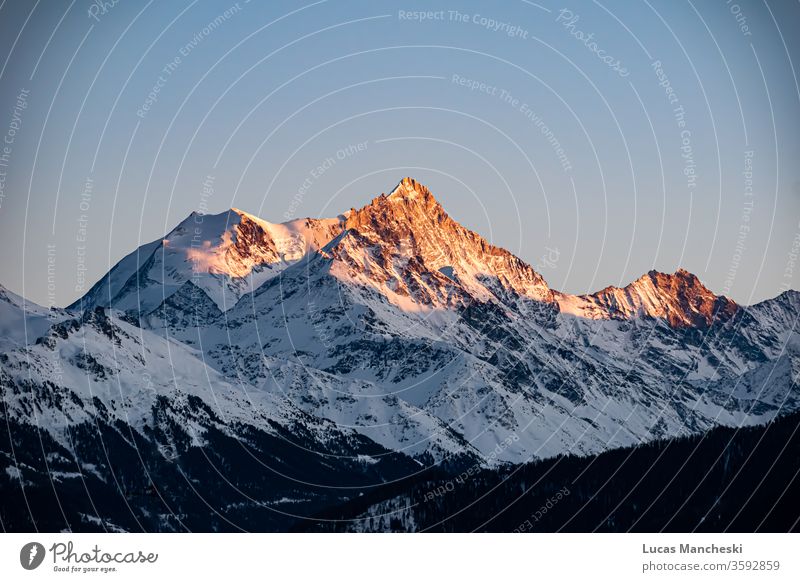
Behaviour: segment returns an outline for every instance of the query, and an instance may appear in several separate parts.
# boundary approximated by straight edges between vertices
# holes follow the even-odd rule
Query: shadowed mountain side
[[[788,532],[800,529],[800,508],[795,501],[800,493],[800,414],[792,414],[765,426],[741,429],[717,428],[702,436],[655,442],[630,449],[616,449],[591,458],[563,457],[491,472],[472,468],[454,477],[433,481],[424,476],[414,482],[385,486],[318,515],[326,520],[313,524],[303,522],[296,527],[305,531],[553,532],[662,532]]]

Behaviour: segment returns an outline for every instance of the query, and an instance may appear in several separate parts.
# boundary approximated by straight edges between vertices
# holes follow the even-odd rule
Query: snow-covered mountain
[[[417,471],[420,464],[407,456],[386,449],[352,430],[308,413],[273,392],[247,384],[232,382],[203,362],[203,355],[183,344],[138,327],[121,312],[98,307],[55,323],[32,343],[0,352],[0,424],[4,425],[0,441],[0,515],[7,530],[56,529],[121,531],[125,530],[174,531],[242,528],[251,520],[251,528],[282,528],[294,514],[309,513],[357,494],[358,490]]]
[[[558,294],[557,299],[561,312],[591,319],[627,319],[642,317],[662,319],[673,327],[706,327],[715,322],[727,320],[739,309],[733,301],[723,296],[717,296],[704,286],[696,276],[683,269],[679,269],[672,275],[651,271],[624,288],[608,287],[594,294],[578,296]]]
[[[26,345],[47,332],[50,326],[68,317],[68,313],[61,309],[48,309],[28,301],[0,285],[0,353],[10,349]]]
[[[343,217],[325,220],[305,219],[273,224],[234,208],[216,215],[206,215],[194,212],[162,238],[142,246],[121,260],[81,298],[71,305],[70,309],[91,309],[97,306],[107,306],[138,315],[148,314],[158,309],[174,294],[197,288],[222,311],[228,309],[244,294],[250,292],[304,256],[307,252],[316,250],[342,231]]]
[[[685,270],[669,275],[651,272],[624,289],[607,289],[594,295],[577,297],[553,291],[527,264],[453,221],[424,186],[406,178],[391,193],[349,213],[343,234],[259,288],[198,334],[207,356],[223,374],[281,390],[296,403],[304,401],[313,382],[326,387],[332,374],[352,388],[345,403],[317,402],[310,406],[319,414],[368,434],[374,427],[374,416],[358,410],[372,399],[393,396],[396,403],[412,406],[415,417],[424,414],[441,420],[485,456],[500,447],[492,461],[520,462],[566,451],[587,454],[655,438],[699,432],[716,425],[763,422],[798,403],[791,373],[782,384],[769,382],[744,395],[736,389],[738,379],[758,367],[796,358],[797,293],[784,294],[782,322],[776,325],[762,315],[773,302],[746,309],[712,293]],[[301,365],[311,380],[290,386],[274,379],[276,360]],[[382,441],[389,448],[404,449],[405,442]],[[408,419],[410,413],[393,409],[394,419]]]
[[[282,439],[322,455],[328,471],[357,471],[365,481],[392,478],[384,458],[408,469],[474,463],[488,467],[569,453],[585,455],[656,439],[702,433],[716,426],[758,425],[800,407],[800,340],[797,333],[800,293],[792,291],[748,308],[710,291],[693,275],[680,269],[672,275],[652,271],[629,285],[578,297],[550,289],[539,273],[513,254],[494,246],[450,217],[426,187],[406,177],[390,193],[332,219],[301,219],[275,225],[235,209],[215,216],[191,215],[162,239],[143,246],[124,258],[79,301],[54,315],[29,304],[24,315],[20,298],[0,292],[0,327],[17,329],[24,319],[28,335],[11,335],[0,356],[6,423],[38,427],[65,451],[74,450],[73,428],[99,422],[147,438],[163,460],[219,446],[212,434],[249,444],[254,430],[264,438]],[[273,462],[287,464],[290,452]]]
[[[376,289],[394,304],[410,310],[465,306],[469,302],[477,300],[484,302],[498,299],[497,294],[513,293],[525,298],[540,301],[553,301],[553,295],[542,277],[528,265],[504,249],[493,246],[480,236],[457,223],[448,215],[426,187],[409,178],[404,178],[388,196],[382,195],[360,210],[351,211],[347,217],[345,234],[323,249],[332,260],[331,272],[339,280]]]

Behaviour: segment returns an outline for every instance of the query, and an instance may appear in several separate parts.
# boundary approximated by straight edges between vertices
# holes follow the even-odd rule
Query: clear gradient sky
[[[4,141],[0,166],[0,283],[40,304],[68,305],[137,245],[159,238],[193,210],[221,211],[233,206],[278,223],[290,216],[330,216],[364,204],[408,174],[425,183],[455,219],[532,263],[555,289],[579,293],[627,283],[653,268],[670,273],[681,266],[697,274],[711,289],[746,305],[799,286],[800,266],[790,262],[800,243],[800,36],[800,2],[695,0],[568,2],[509,0],[502,2],[359,2],[330,0],[313,2],[107,1],[42,2],[7,0],[0,7],[0,128]]]

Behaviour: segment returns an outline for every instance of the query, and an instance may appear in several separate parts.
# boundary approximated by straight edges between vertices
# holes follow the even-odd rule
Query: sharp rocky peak
[[[345,228],[362,229],[371,226],[384,231],[384,227],[401,228],[410,221],[420,221],[436,224],[441,227],[446,225],[450,222],[449,217],[442,207],[427,188],[412,178],[407,177],[402,179],[389,195],[383,194],[373,199],[369,204],[358,210],[352,209],[348,215]]]
[[[138,281],[153,280],[153,302],[163,300],[163,289],[177,289],[190,277],[185,269],[240,278],[256,276],[251,283],[256,287],[306,255],[320,253],[333,261],[330,273],[341,279],[347,279],[377,291],[399,304],[415,309],[420,306],[437,307],[471,304],[472,300],[511,302],[517,297],[558,304],[561,312],[593,319],[630,319],[643,316],[666,320],[671,326],[701,327],[732,316],[739,308],[733,301],[710,292],[696,276],[682,268],[671,274],[653,270],[624,287],[608,287],[596,293],[577,296],[553,291],[531,266],[504,249],[497,247],[451,218],[426,186],[407,176],[390,191],[371,200],[367,205],[331,219],[299,219],[279,224],[270,223],[235,207],[215,215],[192,213],[167,236],[144,247],[146,253],[133,253],[114,268],[122,272],[100,283],[86,296],[114,298],[113,305],[121,303],[124,294],[139,289]],[[221,306],[219,286],[233,283],[202,279],[205,291]],[[235,297],[247,287],[236,283]],[[130,300],[131,306],[141,308],[141,300]]]
[[[562,310],[591,318],[627,319],[642,316],[663,319],[673,327],[706,327],[716,321],[725,321],[734,315],[739,308],[737,304],[726,297],[716,295],[703,285],[697,276],[681,268],[671,275],[652,270],[623,288],[615,287],[608,287],[596,293],[573,298],[562,296]]]
[[[660,272],[656,270],[651,270],[632,284],[635,284],[649,279],[656,287],[668,287],[683,286],[698,287],[707,290],[700,281],[698,277],[692,273],[680,267],[672,274]]]
[[[552,294],[543,279],[525,262],[503,249],[492,245],[482,237],[453,220],[425,186],[407,176],[387,195],[383,193],[361,209],[349,211],[345,225],[348,234],[328,249],[339,264],[337,275],[359,280],[363,284],[380,287],[383,291],[409,298],[416,303],[432,305],[463,303],[466,297],[487,299],[510,292],[538,300],[552,300]]]
[[[411,177],[404,177],[397,185],[387,197],[392,201],[402,201],[419,200],[436,202],[428,188]]]

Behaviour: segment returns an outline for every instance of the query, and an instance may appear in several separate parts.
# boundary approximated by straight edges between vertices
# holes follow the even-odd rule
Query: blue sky
[[[535,265],[554,288],[578,293],[626,283],[652,268],[671,273],[681,266],[697,274],[712,289],[747,305],[799,286],[800,266],[791,263],[800,239],[800,92],[798,88],[800,3],[794,2],[523,2],[191,2],[43,3],[9,0],[0,7],[0,57],[4,60],[0,90],[0,130],[11,142],[0,161],[0,283],[38,303],[67,305],[134,247],[158,238],[204,203],[212,213],[235,206],[277,223],[289,216],[332,216],[388,190],[405,174],[424,182],[454,218]]]

